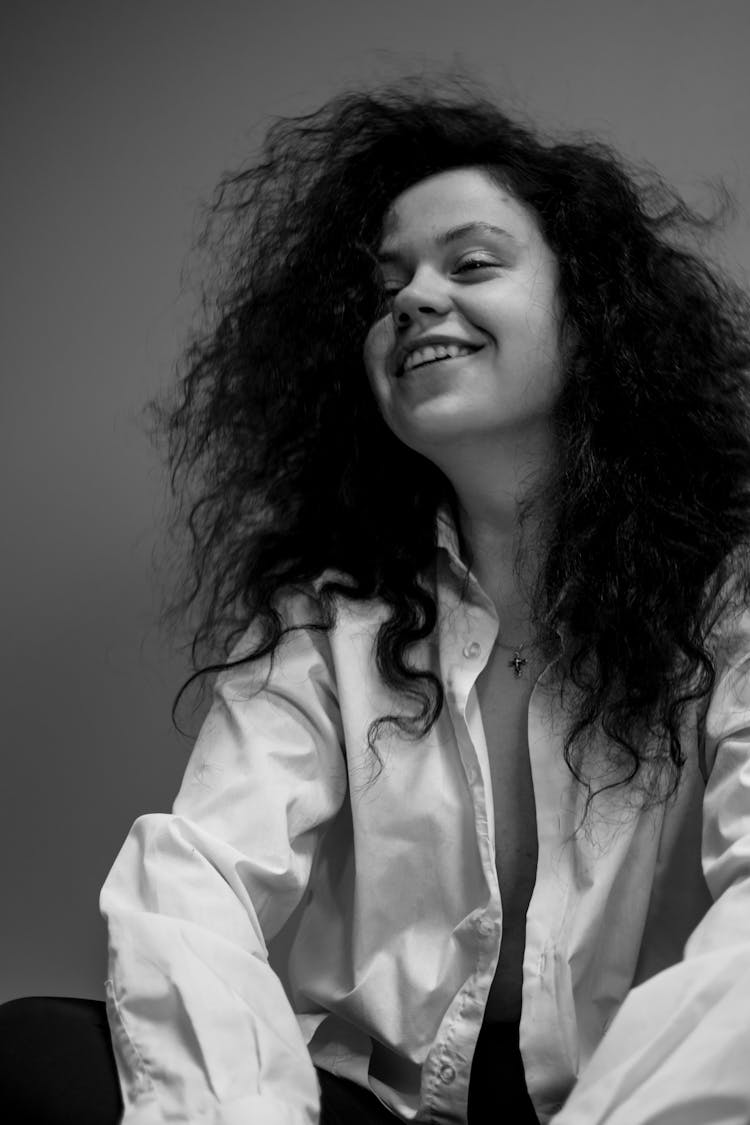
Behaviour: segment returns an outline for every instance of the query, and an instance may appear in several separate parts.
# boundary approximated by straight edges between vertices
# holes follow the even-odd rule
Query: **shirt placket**
[[[472,689],[488,657],[496,631],[496,625],[489,614],[479,609],[461,604],[450,609],[451,628],[445,632],[441,657],[447,705],[467,783],[476,832],[478,850],[489,893],[487,908],[475,910],[476,955],[473,971],[446,1013],[426,1070],[423,1091],[433,1121],[465,1121],[471,1064],[499,954],[502,914],[495,860],[494,827],[489,785],[489,766],[476,696]]]

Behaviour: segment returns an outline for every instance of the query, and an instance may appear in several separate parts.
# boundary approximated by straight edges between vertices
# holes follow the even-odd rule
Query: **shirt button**
[[[464,657],[468,659],[475,659],[481,654],[481,647],[478,642],[474,641],[464,647],[463,652]]]
[[[444,1064],[441,1068],[439,1074],[440,1079],[445,1085],[452,1083],[455,1078],[455,1070],[450,1064]]]
[[[483,935],[488,936],[495,931],[495,924],[492,920],[485,918],[481,918],[478,923],[479,932]]]

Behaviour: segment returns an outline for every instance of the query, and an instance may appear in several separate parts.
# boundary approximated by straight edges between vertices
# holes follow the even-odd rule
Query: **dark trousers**
[[[33,997],[14,1000],[0,1006],[0,1118],[8,1125],[117,1125],[123,1110],[104,1003],[85,999]],[[504,1025],[482,1031],[473,1063],[470,1085],[468,1123],[475,1125],[491,1120],[494,1125],[538,1125],[526,1088],[516,1026]],[[321,1089],[321,1125],[397,1125],[398,1120],[366,1089],[319,1069],[317,1073]]]

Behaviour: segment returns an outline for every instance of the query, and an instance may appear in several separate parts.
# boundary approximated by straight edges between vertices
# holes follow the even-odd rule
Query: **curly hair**
[[[408,664],[407,649],[436,628],[436,604],[424,577],[436,555],[436,511],[446,503],[457,514],[452,486],[436,467],[398,441],[382,420],[366,379],[361,349],[367,331],[384,307],[373,259],[387,207],[406,188],[433,174],[457,167],[481,167],[531,210],[558,262],[564,328],[575,341],[553,417],[559,460],[545,499],[551,515],[531,611],[538,640],[563,629],[569,640],[566,666],[577,693],[575,716],[563,750],[569,769],[585,785],[585,746],[595,728],[604,728],[622,771],[615,784],[635,782],[663,800],[674,790],[684,758],[679,732],[686,706],[708,697],[715,669],[706,639],[724,561],[748,540],[750,459],[750,304],[746,293],[695,247],[695,238],[717,222],[694,211],[655,172],[632,168],[603,142],[583,136],[554,141],[501,111],[485,93],[459,79],[437,86],[406,78],[384,88],[343,93],[313,113],[272,123],[256,163],[224,176],[211,203],[203,244],[215,251],[220,280],[206,306],[209,321],[188,343],[171,398],[154,404],[159,434],[166,436],[177,525],[188,531],[184,581],[171,613],[195,614],[191,653],[197,674],[228,666],[232,643],[254,621],[261,629],[251,660],[274,652],[286,630],[275,603],[280,591],[321,579],[319,629],[334,625],[336,598],[381,599],[389,613],[377,636],[377,666],[386,683],[417,705],[414,714],[384,716],[370,726],[372,750],[385,722],[416,739],[433,727],[445,700],[439,679]]]

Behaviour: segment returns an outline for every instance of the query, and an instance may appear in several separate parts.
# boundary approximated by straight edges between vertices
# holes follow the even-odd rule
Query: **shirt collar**
[[[459,576],[464,582],[471,581],[472,577],[461,557],[457,529],[449,505],[445,502],[438,510],[436,518],[437,530],[437,548],[445,551],[455,574]],[[563,625],[554,627],[560,643],[564,643],[567,632],[567,628]],[[487,598],[483,591],[483,597]]]
[[[439,508],[436,519],[437,523],[437,547],[446,551],[452,563],[461,573],[465,573],[466,567],[461,557],[457,529],[448,504],[446,503]]]

